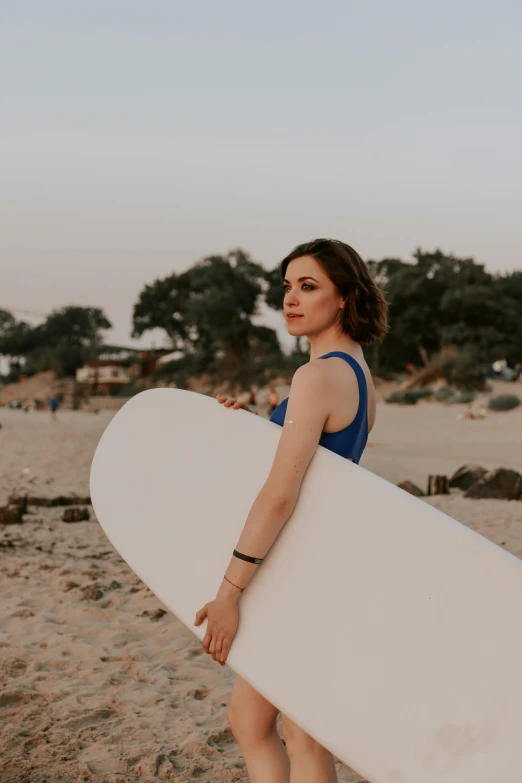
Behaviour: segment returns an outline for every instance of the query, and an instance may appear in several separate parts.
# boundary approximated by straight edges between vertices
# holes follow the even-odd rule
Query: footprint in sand
[[[101,708],[103,709],[89,710],[85,715],[74,718],[63,724],[64,728],[74,731],[93,725],[97,725],[99,722],[110,719],[117,714],[114,710],[107,708]]]
[[[23,659],[15,657],[10,657],[12,658],[8,658],[3,662],[2,669],[7,676],[14,678],[18,677],[25,673],[28,665],[26,661]]]
[[[225,745],[228,745],[235,742],[231,729],[228,727],[220,731],[217,731],[212,733],[207,736],[207,742],[210,746],[214,745],[220,748]]]
[[[198,647],[196,648],[192,648],[188,651],[187,656],[190,660],[191,659],[198,657],[204,653],[205,652],[203,648],[202,647]]]
[[[203,688],[195,688],[197,689],[190,690],[187,695],[190,696],[196,700],[202,700],[206,698],[210,692],[209,689]]]

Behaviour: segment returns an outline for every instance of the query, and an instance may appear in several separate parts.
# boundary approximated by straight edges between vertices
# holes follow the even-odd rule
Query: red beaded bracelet
[[[242,588],[236,585],[227,578],[225,574],[224,577],[224,579],[232,585],[238,589],[242,592],[244,591],[244,588]]]

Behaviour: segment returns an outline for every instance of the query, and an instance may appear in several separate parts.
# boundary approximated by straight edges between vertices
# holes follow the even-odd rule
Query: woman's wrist
[[[229,582],[224,578],[218,591],[216,598],[218,599],[233,600],[238,601],[241,595],[241,590],[237,587]]]

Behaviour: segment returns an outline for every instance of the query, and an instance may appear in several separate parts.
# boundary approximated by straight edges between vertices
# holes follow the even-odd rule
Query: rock
[[[472,465],[465,465],[458,469],[449,479],[449,486],[452,488],[460,488],[458,489],[466,490],[483,477],[487,472],[487,470],[480,466]]]
[[[424,497],[425,493],[418,487],[408,480],[400,483],[396,486],[417,497]]]
[[[91,505],[91,498],[87,496],[59,496],[52,499],[52,506],[60,506],[83,505]]]
[[[449,489],[448,477],[444,475],[429,475],[428,478],[427,492],[428,496],[438,495],[443,494],[450,494]]]
[[[17,505],[8,505],[4,507],[0,507],[0,524],[21,524],[23,521],[23,514],[21,506]]]
[[[23,514],[27,513],[27,505],[28,507],[27,499],[27,495],[11,494],[8,499],[8,504],[11,505],[20,506],[22,511],[20,512]]]
[[[46,498],[31,496],[27,496],[27,502],[29,506],[49,507],[53,505],[51,498]]]
[[[78,522],[82,521],[89,520],[90,516],[88,508],[84,508],[74,507],[65,509],[63,513],[62,520],[69,523],[72,522]]]
[[[516,500],[522,498],[522,475],[512,469],[498,468],[488,472],[465,492],[464,496],[470,498],[488,498],[497,499]]]
[[[71,496],[57,496],[53,498],[47,498],[35,496],[29,496],[27,499],[28,505],[51,507],[61,506],[82,505],[91,505],[91,497]]]

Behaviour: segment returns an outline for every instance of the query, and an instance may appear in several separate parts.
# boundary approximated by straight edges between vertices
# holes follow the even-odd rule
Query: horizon
[[[113,336],[119,330],[114,326],[108,330],[102,330],[104,337],[104,344],[115,345],[119,347],[139,349],[171,349],[166,333],[159,329],[151,330],[138,338],[124,337],[120,340]],[[288,334],[282,312],[269,307],[264,301],[264,297],[261,292],[259,299],[259,314],[252,317],[253,323],[269,326],[275,329],[283,351],[287,352],[294,346],[295,338]],[[97,304],[81,304],[77,302],[68,302],[53,306],[45,314],[16,307],[6,307],[0,300],[0,309],[9,310],[19,321],[25,321],[33,326],[42,321],[54,310],[69,306],[90,306],[97,307]],[[490,269],[484,264],[485,270],[491,274],[508,274],[517,270],[518,266],[511,270]],[[5,371],[5,360],[0,356],[0,374]],[[438,250],[449,256],[442,249],[437,247],[430,250],[422,249],[427,253]],[[414,258],[402,259],[405,263],[416,263]],[[111,322],[110,314],[101,308]],[[382,258],[392,258],[391,254]],[[382,259],[367,259],[378,261]],[[463,254],[465,258],[470,257]],[[147,284],[143,283],[142,288]],[[214,253],[209,255],[219,255]],[[477,259],[472,259],[477,263]],[[201,260],[197,259],[194,263]]]

